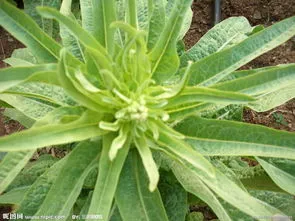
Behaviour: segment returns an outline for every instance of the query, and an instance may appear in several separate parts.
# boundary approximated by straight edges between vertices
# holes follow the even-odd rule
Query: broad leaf
[[[76,120],[72,122],[62,122],[49,124],[42,126],[34,127],[30,129],[4,137],[0,137],[0,151],[12,151],[33,150],[42,147],[53,145],[57,145],[80,141],[95,137],[100,136],[105,133],[98,126],[101,116],[96,113],[86,111]],[[72,114],[68,112],[69,118],[70,118]],[[76,117],[75,113],[73,117]]]
[[[110,161],[109,156],[110,147],[112,142],[114,138],[113,134],[103,136],[103,148],[99,164],[99,172],[96,183],[88,214],[100,214],[106,221],[109,217],[111,208],[117,186],[119,179],[120,174],[122,169],[130,147],[130,143],[128,141],[118,153],[116,157],[113,161]]]
[[[41,71],[51,71],[56,70],[57,66],[54,64],[43,64],[45,65],[41,65],[22,67],[17,67],[1,69],[0,72],[0,92],[2,92],[25,81],[26,80],[30,77],[31,77],[35,74]]]
[[[226,46],[231,44],[234,39],[241,35],[244,35],[251,31],[252,28],[247,19],[243,17],[231,17],[221,22],[216,25],[211,29],[191,48],[181,56],[181,66],[186,66],[188,61],[193,61],[195,62],[213,53],[220,51],[226,47]]]
[[[48,113],[54,110],[55,108],[51,105],[40,102],[40,101],[28,98],[19,95],[5,94],[7,93],[3,94],[0,94],[0,100],[4,101],[22,113],[28,117],[33,120],[35,120],[39,119],[43,117]]]
[[[55,214],[57,216],[62,215],[67,217],[69,214],[75,202],[79,195],[83,185],[84,180],[88,174],[91,169],[96,166],[100,151],[100,146],[99,142],[82,142],[74,148],[67,158],[59,174],[47,195],[38,211],[35,215],[39,216]],[[77,165],[77,161],[81,162]]]
[[[295,63],[286,65],[274,67],[269,68],[255,71],[255,73],[244,74],[247,76],[242,77],[229,81],[214,85],[213,88],[220,89],[220,90],[237,91],[247,94],[252,95],[260,95],[267,94],[273,92],[290,85],[295,83]],[[250,71],[254,72],[254,70]]]
[[[178,131],[182,133],[186,136],[186,141],[196,150],[206,156],[265,156],[279,158],[295,159],[295,134],[288,132],[280,131],[258,125],[253,125],[244,123],[221,120],[214,120],[204,119],[197,117],[191,117],[178,124],[175,128]]]
[[[17,211],[18,213],[22,213],[27,215],[28,216],[32,216],[36,213],[46,197],[51,187],[57,178],[64,164],[67,160],[68,155],[66,157],[62,159],[56,163],[37,179],[35,183],[29,188],[21,202],[20,206]]]
[[[0,192],[1,194],[5,190],[27,163],[33,155],[34,151],[23,151],[21,152],[17,152],[7,153],[4,158],[5,159],[1,160],[0,167]]]
[[[288,192],[293,195],[295,195],[295,172],[294,168],[295,162],[290,160],[269,160],[260,158],[256,158],[260,164],[265,170],[277,185],[287,192]]]
[[[116,193],[116,203],[119,209],[119,211],[123,220],[131,220],[146,221],[155,220],[168,221],[168,218],[165,212],[164,206],[158,189],[157,188],[154,192],[150,192],[148,186],[148,179],[146,175],[145,170],[138,155],[135,151],[131,151],[125,163],[123,170],[121,174],[120,179]]]
[[[20,204],[23,199],[26,192],[29,188],[30,187],[21,187],[12,190],[2,195],[0,195],[0,206],[1,204],[8,205],[6,204],[15,205],[20,205]]]
[[[40,27],[43,31],[51,36],[57,37],[55,36],[57,33],[57,25],[52,22],[54,21],[47,19],[45,19],[40,16],[36,10],[36,7],[39,6],[46,6],[58,9],[59,8],[61,3],[60,2],[59,0],[46,0],[48,1],[40,0],[25,0],[23,1],[24,5],[24,11],[34,19],[34,20]]]
[[[160,83],[161,83],[169,79],[177,70],[179,63],[179,59],[177,54],[176,45],[178,38],[184,19],[184,14],[186,13],[192,2],[192,0],[178,0],[175,4],[170,16],[157,42],[152,50],[149,55],[153,66],[152,67],[153,78]]]
[[[177,180],[171,171],[167,172],[165,171],[161,171],[161,178],[158,186],[164,206],[168,217],[169,221],[184,221],[187,213],[188,211],[187,192],[182,187]]]
[[[208,188],[202,181],[202,180],[194,175],[194,173],[188,170],[183,166],[179,164],[172,164],[172,169],[174,174],[185,190],[193,194],[202,200],[209,205],[211,209],[215,212],[219,219],[226,221],[230,221],[232,220],[226,210],[223,206],[218,198],[213,191]]]
[[[200,60],[193,64],[190,71],[192,72],[189,84],[192,85],[197,85],[208,86],[213,84],[219,81],[226,76],[232,72],[255,58],[260,55],[270,50],[283,43],[295,35],[295,17],[291,17],[275,24],[261,31],[250,36],[250,37],[238,44],[222,51],[215,53],[204,58]]]
[[[40,63],[49,62],[53,62],[57,60],[59,56],[60,45],[51,38],[46,34],[42,30],[34,21],[34,20],[20,10],[5,1],[0,1],[0,18],[1,16],[0,25],[3,26],[7,30],[14,36],[28,47],[32,53],[36,55]]]

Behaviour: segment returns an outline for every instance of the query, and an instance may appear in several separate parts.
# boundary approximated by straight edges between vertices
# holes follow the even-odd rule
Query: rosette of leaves
[[[54,164],[30,185],[19,201],[18,212],[27,215],[51,215],[69,217],[79,214],[98,215],[97,220],[184,220],[188,211],[187,194],[193,194],[210,206],[220,220],[236,220],[240,217],[267,217],[272,218],[287,215],[271,202],[267,203],[246,191],[253,188],[256,176],[237,177],[228,165],[224,163],[224,157],[246,156],[259,162],[263,170],[264,182],[257,188],[295,194],[294,184],[295,134],[229,120],[212,119],[208,116],[230,115],[232,108],[247,106],[258,111],[268,110],[294,97],[295,64],[291,64],[241,71],[236,70],[253,59],[290,39],[295,33],[295,16],[266,28],[252,27],[244,17],[229,18],[214,27],[194,46],[187,51],[180,51],[181,41],[191,22],[191,0],[160,1],[146,0],[80,0],[80,13],[74,15],[71,11],[71,0],[63,0],[60,11],[47,7],[40,7],[36,9],[43,18],[56,20],[59,24],[61,41],[57,41],[48,36],[30,17],[5,1],[0,2],[0,24],[26,46],[25,52],[35,59],[17,55],[5,61],[15,67],[0,70],[0,99],[5,106],[10,107],[10,115],[27,125],[27,130],[0,138],[0,151],[7,152],[0,165],[0,192],[4,191],[26,164],[36,149],[47,146],[75,143],[73,150],[65,157]],[[88,194],[81,200],[81,192],[85,193],[85,182],[89,183],[89,173],[95,180],[93,187],[87,184]],[[94,216],[84,217],[88,221]]]

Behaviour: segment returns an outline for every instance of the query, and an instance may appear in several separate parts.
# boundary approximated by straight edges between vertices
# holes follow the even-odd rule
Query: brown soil
[[[17,122],[10,119],[4,116],[3,113],[4,109],[2,108],[0,108],[0,137],[6,135],[11,134],[15,132],[17,132],[23,129],[24,127]]]

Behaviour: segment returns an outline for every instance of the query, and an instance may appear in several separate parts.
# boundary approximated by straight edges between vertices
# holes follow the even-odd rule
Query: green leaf
[[[267,111],[274,108],[279,106],[285,103],[295,97],[295,89],[294,84],[290,84],[290,85],[273,92],[257,97],[257,99],[256,101],[251,103],[248,105],[247,106],[254,110],[258,112],[262,112]]]
[[[29,161],[26,165],[18,175],[9,186],[6,190],[6,192],[14,189],[26,186],[30,186],[49,168],[55,163],[59,160],[58,159],[53,157],[49,154],[44,154],[39,157],[38,160],[34,161]]]
[[[51,187],[57,178],[65,162],[66,162],[69,155],[67,155],[67,156],[60,160],[51,167],[43,174],[39,177],[29,189],[26,193],[17,211],[19,213],[25,214],[25,215],[29,216],[33,216],[38,210],[48,193]]]
[[[186,141],[197,151],[206,156],[259,156],[280,158],[295,159],[295,137],[294,133],[280,131],[269,128],[263,126],[223,120],[212,120],[195,117],[190,117],[178,124],[175,128],[178,131],[182,133],[186,136]]]
[[[101,116],[96,113],[85,111],[79,119],[69,123],[55,123],[29,129],[24,131],[0,138],[0,151],[13,151],[28,150],[32,150],[46,146],[63,144],[80,141],[95,137],[100,136],[105,133],[98,126]]]
[[[253,217],[257,217],[257,214],[262,214],[266,216],[272,216],[276,214],[282,214],[282,212],[275,208],[253,197],[228,178],[222,173],[216,169],[215,173],[216,177],[211,177],[206,174],[201,174],[199,170],[192,169],[196,176],[200,177],[203,182],[221,198],[237,208],[247,214]]]
[[[81,12],[82,24],[83,29],[84,29],[89,32],[93,32],[94,28],[94,23],[93,8],[94,8],[93,4],[93,0],[80,0],[80,8]]]
[[[94,111],[98,111],[102,112],[108,110],[106,107],[99,104],[100,101],[94,97],[94,93],[90,94],[84,87],[75,80],[73,76],[75,74],[72,72],[77,71],[72,69],[67,64],[71,62],[70,58],[64,49],[61,53],[62,58],[58,66],[59,79],[60,83],[70,96],[74,98],[74,100],[78,102],[88,108]]]
[[[260,55],[270,50],[283,43],[295,35],[295,16],[277,23],[261,31],[250,36],[250,37],[238,44],[222,51],[213,54],[209,56],[198,61],[192,65],[191,72],[192,72],[189,84],[192,85],[199,85],[206,86],[211,85],[219,81],[233,71],[237,69],[255,58]]]
[[[86,177],[92,168],[97,164],[98,158],[100,151],[100,146],[98,142],[83,142],[76,146],[72,152],[68,156],[57,178],[56,179],[38,211],[35,215],[38,216],[47,215],[51,215],[53,214],[57,216],[61,215],[66,217],[69,215],[74,204],[79,195]],[[79,161],[79,164],[76,162]]]
[[[5,92],[5,94],[13,94],[20,95],[31,98],[35,98],[39,100],[43,100],[43,102],[53,106],[61,106],[74,105],[76,104],[68,95],[63,88],[55,85],[52,85],[40,82],[27,82],[20,84],[17,86],[12,88]]]
[[[170,136],[168,132],[163,133],[162,131],[157,142],[161,147],[160,150],[166,153],[175,157],[175,158],[180,160],[193,167],[197,168],[210,176],[214,176],[214,169],[211,163],[200,154],[196,151],[191,148],[187,143],[180,139],[177,139],[172,136]]]
[[[129,151],[130,144],[128,140],[123,147],[118,152],[116,158],[112,161],[110,161],[109,156],[110,147],[113,140],[115,136],[112,134],[103,136],[103,148],[99,164],[99,172],[96,184],[88,213],[89,214],[97,214],[102,215],[103,219],[107,220],[109,217],[112,204],[116,189],[117,189],[117,185],[119,181],[119,177],[124,164],[126,158]],[[90,219],[86,221],[90,221]]]
[[[111,217],[110,216],[110,221],[123,221],[120,214],[117,206],[113,206],[112,212],[113,210]]]
[[[106,48],[109,54],[112,54],[114,49],[114,37],[115,29],[111,28],[110,29],[110,24],[116,20],[115,7],[115,0],[102,0],[100,1],[92,0],[93,22],[93,27],[92,34],[99,43]]]
[[[52,20],[42,18],[38,13],[36,10],[36,7],[39,6],[46,6],[58,9],[59,8],[61,3],[60,2],[59,0],[46,0],[48,1],[40,0],[25,0],[23,1],[24,5],[24,10],[30,17],[34,19],[34,20],[40,27],[43,31],[51,36],[54,36],[55,38],[54,34],[56,35],[57,30],[54,30],[54,28],[58,28],[54,24]]]
[[[150,19],[148,25],[148,29],[147,46],[149,50],[153,48],[155,45],[159,37],[159,33],[161,33],[162,32],[166,22],[166,16],[162,16],[165,14],[165,5],[163,0],[158,1],[152,0],[152,5],[150,9]]]
[[[271,191],[255,191],[251,190],[250,193],[250,194],[259,199],[264,201],[277,208],[283,211],[287,215],[293,217],[295,217],[295,213],[294,206],[295,200],[294,196],[290,195],[291,194],[273,192]]]
[[[123,220],[136,220],[145,221],[155,220],[168,221],[168,217],[167,217],[161,197],[157,188],[154,192],[150,192],[148,186],[148,178],[139,156],[135,151],[131,151],[126,161],[119,180],[118,187],[116,193],[116,203],[119,209],[119,211]]]
[[[25,194],[29,188],[30,187],[21,187],[12,190],[2,195],[0,195],[0,204],[4,204],[5,205],[9,204],[12,205],[20,205],[21,202],[24,197]]]
[[[209,55],[222,50],[226,46],[230,44],[234,39],[241,35],[245,35],[246,33],[250,32],[252,28],[248,21],[245,17],[232,17],[226,19],[222,21],[216,25],[211,29],[191,48],[181,56],[181,67],[186,66],[188,61],[193,61],[195,62]]]
[[[189,8],[193,0],[178,0],[174,7],[168,20],[157,42],[152,50],[149,55],[150,59],[152,63],[152,70],[153,78],[160,83],[162,83],[167,80],[177,71],[179,64],[179,60],[176,48],[176,44],[179,36],[184,19],[185,14]]]
[[[54,107],[50,105],[45,104],[38,101],[18,95],[4,94],[0,94],[0,100],[4,101],[22,113],[28,117],[32,120],[37,120],[43,117],[48,113],[54,110]]]
[[[161,178],[158,186],[162,199],[169,221],[184,221],[187,213],[188,212],[187,193],[178,182],[172,172],[161,171]]]
[[[237,91],[247,94],[252,95],[261,95],[270,93],[276,91],[280,90],[280,89],[295,83],[295,64],[289,64],[287,65],[279,66],[263,69],[260,72],[259,69],[254,73],[249,73],[245,76],[229,81],[223,82],[215,85],[212,87],[220,90]],[[254,70],[250,71],[254,72]]]
[[[18,48],[20,49],[15,49],[12,54],[10,58],[4,59],[3,61],[10,65],[14,67],[19,66],[32,66],[37,63],[36,57],[32,54],[28,48]]]
[[[43,64],[45,65],[41,65],[22,67],[17,67],[1,69],[0,72],[0,92],[2,92],[6,90],[23,82],[38,72],[43,71],[51,71],[56,70],[57,66],[54,64]]]
[[[1,160],[0,167],[0,193],[2,193],[10,184],[27,163],[33,155],[34,151],[20,151],[22,152],[18,152],[8,153],[6,154],[3,160]]]
[[[58,22],[68,28],[72,35],[76,37],[84,46],[87,46],[91,48],[94,48],[98,50],[103,54],[107,56],[107,54],[103,46],[90,34],[85,30],[77,23],[72,20],[72,19],[61,14],[61,13],[54,9],[46,7],[38,7],[37,9],[38,11],[43,17],[57,20]]]
[[[53,62],[57,60],[59,56],[59,51],[61,46],[47,35],[42,30],[30,17],[20,10],[5,1],[0,1],[0,18],[1,16],[0,25],[3,27],[19,40],[27,46],[33,54],[37,56],[39,63],[49,62]]]
[[[63,46],[69,50],[75,57],[81,60],[83,60],[83,52],[80,44],[76,38],[71,34],[65,26],[61,25],[60,26],[60,35],[62,40]],[[74,22],[77,22],[75,17],[72,13],[71,10],[72,4],[72,0],[63,0],[60,9],[61,14],[62,14],[73,19]]]
[[[236,103],[239,104],[248,103],[252,101],[255,101],[255,99],[247,95],[240,93],[236,93],[228,91],[217,90],[209,88],[201,87],[186,87],[181,93],[180,95],[175,98],[170,99],[168,105],[165,107],[169,109],[173,108],[170,112],[177,112],[178,110],[177,108],[179,105],[181,109],[185,107],[185,105],[191,105],[196,103],[197,102],[223,103],[232,104]]]
[[[193,194],[210,206],[210,207],[220,219],[226,221],[230,221],[232,220],[226,210],[223,206],[218,198],[213,191],[208,188],[202,181],[199,177],[195,176],[195,174],[180,164],[172,164],[172,169],[174,174],[185,190]]]
[[[276,165],[276,161],[274,160],[264,160],[261,158],[256,158],[260,164],[265,170],[275,183],[280,187],[287,192],[288,192],[293,195],[295,195],[295,171],[294,169],[295,163],[294,161],[286,160],[280,162],[280,160],[279,159],[280,164]]]
[[[5,108],[5,110],[3,114],[8,117],[14,120],[19,122],[19,123],[27,128],[30,128],[35,122],[36,121],[28,117],[20,111],[17,110],[13,108]]]
[[[140,138],[135,140],[135,143],[145,169],[149,178],[149,190],[152,192],[156,189],[159,181],[159,172],[156,164],[153,158],[152,153],[147,143],[147,141],[144,135],[143,134]]]

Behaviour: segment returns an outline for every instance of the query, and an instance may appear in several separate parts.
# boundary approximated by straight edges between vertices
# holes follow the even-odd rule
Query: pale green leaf
[[[291,84],[295,84],[295,64],[289,64],[287,65],[279,66],[267,68],[262,69],[261,71],[257,70],[253,70],[248,72],[256,72],[254,73],[247,73],[247,75],[230,81],[223,82],[219,84],[214,85],[213,88],[220,89],[220,90],[237,91],[247,94],[252,95],[260,95],[267,94],[273,92],[290,85]],[[240,73],[244,73],[244,71]]]
[[[63,216],[67,217],[70,213],[73,206],[80,193],[85,179],[89,172],[97,163],[100,151],[100,146],[99,142],[83,142],[76,146],[72,152],[68,156],[58,176],[49,191],[41,206],[38,211],[35,215],[38,216],[55,214],[57,216]],[[79,164],[76,163],[79,161]]]
[[[0,195],[0,204],[4,204],[5,205],[9,204],[12,205],[20,205],[20,204],[23,199],[26,192],[29,188],[30,187],[21,187],[12,190],[2,195]]]
[[[178,70],[179,60],[176,48],[176,44],[179,36],[186,12],[190,6],[193,0],[178,0],[174,7],[168,20],[157,42],[154,47],[151,51],[149,55],[150,59],[152,63],[152,70],[153,78],[160,83],[161,83],[167,80]]]
[[[284,162],[283,160],[281,164],[276,165],[276,161],[275,160],[273,164],[271,160],[264,160],[261,158],[256,158],[260,164],[265,170],[275,183],[280,187],[287,192],[288,192],[293,195],[295,195],[295,172],[294,168],[295,164],[294,161],[286,160]]]
[[[23,0],[24,6],[24,10],[30,17],[34,19],[34,20],[40,27],[43,31],[51,36],[53,36],[55,37],[57,30],[53,30],[56,29],[57,29],[56,23],[55,25],[52,20],[42,18],[38,13],[36,10],[36,7],[39,6],[46,6],[58,9],[60,7],[61,1],[59,0],[46,0],[48,1],[40,0]]]
[[[47,18],[50,18],[55,19],[67,28],[71,33],[74,36],[85,46],[91,47],[96,49],[100,51],[102,54],[107,55],[105,50],[103,46],[89,33],[85,30],[77,23],[72,20],[72,19],[61,14],[61,13],[54,9],[46,7],[38,7],[38,12],[43,16]]]
[[[0,192],[1,194],[5,190],[27,163],[33,155],[34,151],[23,151],[21,152],[7,153],[3,159],[0,164]]]
[[[223,120],[214,120],[204,119],[197,117],[190,117],[178,124],[175,128],[178,131],[186,135],[186,141],[193,147],[202,154],[208,156],[260,156],[280,158],[295,159],[295,134],[289,132],[281,131],[269,128],[263,126]]]
[[[167,171],[161,170],[161,178],[158,187],[169,221],[184,221],[187,213],[188,213],[188,194],[187,192],[181,185],[177,180],[172,172],[173,171]]]
[[[4,101],[25,115],[33,120],[37,120],[43,117],[48,113],[56,109],[52,106],[44,103],[42,103],[36,100],[24,97],[19,95],[5,94],[0,94],[0,100]]]
[[[83,54],[81,46],[77,39],[71,34],[65,26],[61,25],[60,26],[60,36],[62,40],[63,46],[69,50],[75,57],[81,60],[83,59]],[[74,22],[77,22],[75,17],[72,13],[71,10],[72,4],[72,0],[63,0],[61,5],[60,10],[61,14],[62,14],[73,19]]]
[[[10,108],[5,108],[5,110],[3,114],[11,119],[12,119],[19,122],[22,125],[27,128],[30,128],[35,122],[35,120],[29,117],[28,117],[20,111],[16,110],[18,109]]]
[[[80,6],[82,21],[82,25],[83,29],[87,30],[88,32],[92,33],[94,28],[94,23],[93,10],[94,6],[93,4],[93,0],[80,0]]]
[[[168,104],[165,108],[169,109],[173,108],[170,112],[177,112],[177,106],[180,106],[182,108],[186,105],[190,105],[199,102],[221,103],[232,104],[237,104],[250,103],[251,101],[255,101],[255,99],[247,95],[240,93],[236,93],[228,91],[217,90],[209,88],[201,87],[186,87],[181,93],[180,95],[175,98],[170,99]]]
[[[214,177],[214,169],[211,163],[200,154],[196,151],[191,148],[187,143],[182,140],[180,140],[168,135],[170,134],[166,132],[165,133],[161,132],[159,138],[157,142],[161,147],[160,150],[165,152],[171,155],[175,156],[175,158],[179,158],[179,160],[183,161],[209,175]]]
[[[120,174],[122,169],[130,147],[130,143],[128,140],[125,144],[122,149],[118,151],[116,158],[112,161],[110,161],[109,156],[110,147],[113,139],[114,139],[114,134],[110,134],[103,137],[103,148],[99,164],[99,172],[96,183],[88,214],[100,214],[106,221],[109,217],[112,204],[119,179]],[[92,219],[87,219],[89,221]]]
[[[25,215],[29,216],[33,216],[38,210],[48,193],[51,187],[57,178],[64,164],[67,160],[68,154],[67,156],[60,160],[51,167],[43,174],[39,177],[29,189],[26,193],[17,211],[19,213],[25,214]]]
[[[257,97],[257,101],[253,102],[248,105],[247,106],[254,110],[258,112],[262,112],[267,111],[274,108],[279,106],[285,103],[295,97],[295,90],[294,83],[293,83],[290,85],[285,87],[271,93],[267,94]]]
[[[45,102],[49,102],[54,105],[59,106],[74,105],[76,104],[67,94],[63,88],[59,87],[59,86],[36,82],[27,82],[20,84],[17,86],[12,88],[5,92],[5,93],[21,95],[27,97],[35,98],[43,100]]]
[[[152,4],[151,9],[148,10],[152,11],[149,13],[151,13],[148,25],[148,29],[147,46],[149,50],[153,48],[159,37],[159,35],[163,30],[164,25],[165,27],[166,20],[166,16],[162,16],[165,14],[165,5],[164,0],[156,1],[152,0],[153,3]]]
[[[102,0],[98,1],[96,0],[92,0],[92,5],[93,27],[92,34],[99,43],[107,49],[108,53],[112,54],[114,49],[114,37],[115,29],[111,28],[110,29],[110,24],[116,20],[115,7],[115,0]]]
[[[168,217],[167,217],[161,197],[158,189],[151,193],[148,187],[148,178],[146,174],[145,170],[138,155],[135,151],[131,151],[126,161],[123,169],[121,174],[118,186],[116,193],[116,203],[119,209],[119,211],[123,220],[129,220],[148,221],[155,220],[168,221]]]
[[[147,141],[144,135],[140,135],[142,136],[140,138],[135,140],[135,143],[140,156],[142,160],[143,165],[146,171],[149,178],[149,189],[152,193],[157,187],[157,185],[159,181],[159,172],[156,164],[153,158],[152,153],[147,143]]]
[[[212,190],[221,198],[240,210],[249,215],[253,217],[257,217],[257,214],[262,214],[270,217],[277,214],[282,214],[282,212],[275,208],[253,197],[242,189],[236,184],[228,178],[222,173],[216,169],[215,172],[215,178],[202,173],[198,170],[192,168],[192,172],[197,176]]]
[[[209,205],[211,209],[215,212],[219,219],[226,221],[230,221],[232,220],[226,210],[223,206],[218,198],[213,191],[208,188],[202,181],[201,179],[194,175],[194,173],[186,168],[180,164],[172,164],[172,169],[174,174],[185,190],[193,194],[202,200]]]
[[[101,120],[101,116],[96,113],[85,111],[79,119],[68,123],[50,124],[38,127],[33,127],[33,128],[16,133],[9,136],[1,137],[0,140],[0,151],[12,151],[29,150],[33,150],[38,148],[47,146],[64,144],[74,142],[80,141],[95,137],[100,136],[105,133],[98,126],[99,121]]]
[[[209,55],[222,50],[225,46],[230,44],[234,39],[240,35],[243,35],[251,31],[251,26],[248,21],[245,17],[233,17],[225,19],[216,25],[211,29],[191,48],[181,56],[181,66],[186,66],[188,61],[193,61],[195,62]]]
[[[245,40],[240,43],[229,48],[213,54],[209,56],[198,61],[192,65],[191,72],[192,72],[189,84],[192,85],[199,85],[206,86],[211,85],[219,81],[226,76],[232,72],[255,58],[260,55],[270,50],[283,43],[295,35],[295,16],[277,23],[259,32],[252,35]]]
[[[0,92],[2,92],[25,81],[30,77],[31,77],[35,74],[41,71],[51,71],[56,70],[57,66],[54,64],[43,64],[45,65],[41,65],[22,67],[17,67],[1,69],[0,72]]]
[[[53,62],[57,60],[59,56],[60,45],[43,32],[41,28],[33,21],[34,20],[20,10],[5,1],[0,1],[0,18],[1,16],[0,25],[3,27],[19,40],[27,46],[33,54],[37,56],[39,63],[48,62]]]

